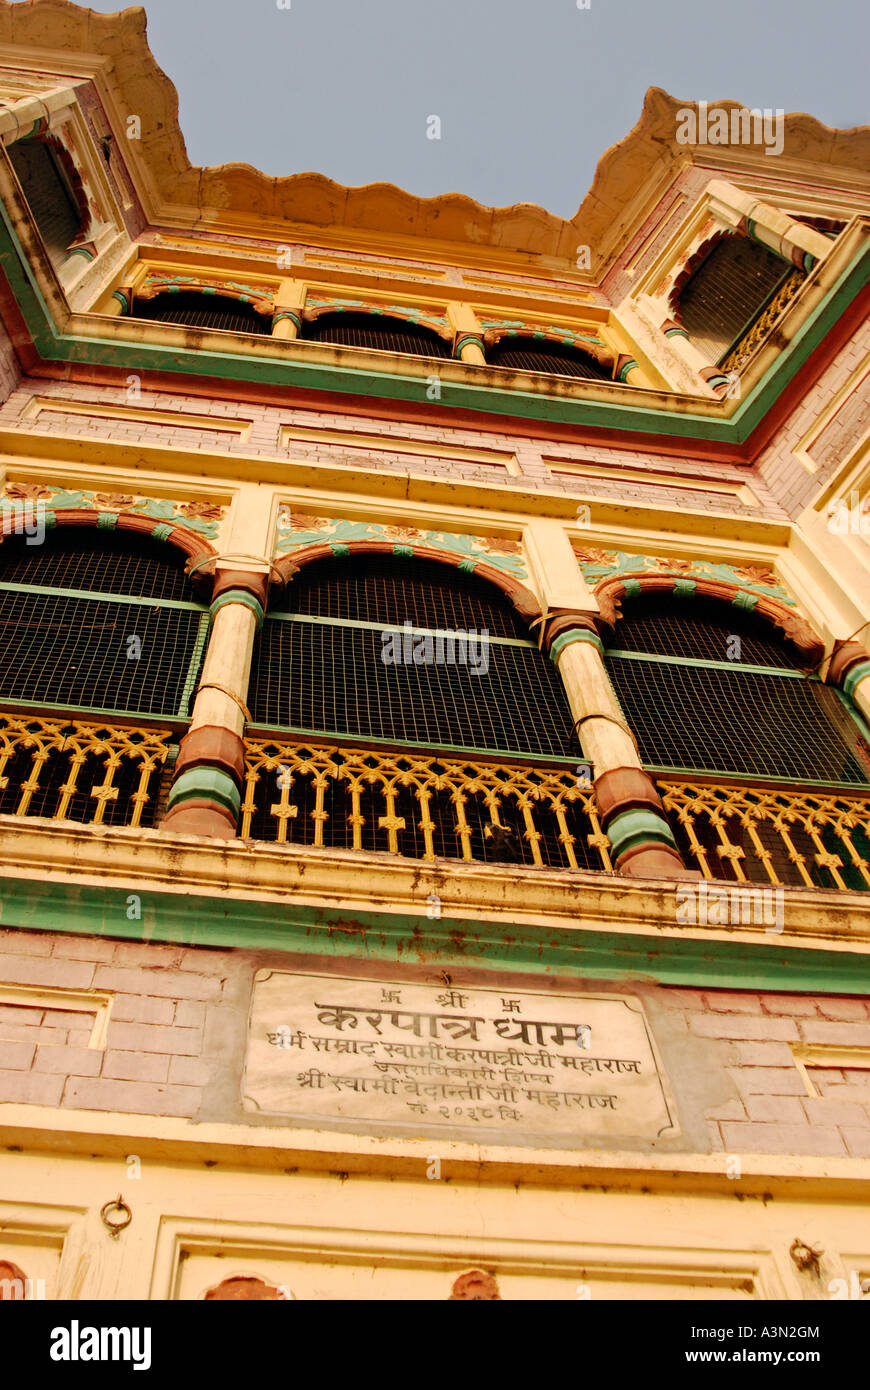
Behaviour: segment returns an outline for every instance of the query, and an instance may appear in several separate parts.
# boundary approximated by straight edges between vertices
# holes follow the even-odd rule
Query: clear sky
[[[659,86],[685,100],[733,98],[751,107],[806,111],[831,126],[870,124],[867,66],[870,49],[870,2],[860,0],[589,0],[590,9],[578,9],[578,0],[147,0],[148,34],[152,53],[179,91],[181,127],[192,163],[206,165],[243,160],[274,176],[314,169],[344,184],[390,181],[422,197],[458,190],[485,204],[538,203],[561,216],[572,217],[591,183],[599,156],[637,123],[646,87]],[[441,119],[441,140],[427,139],[427,117]],[[118,0],[94,0],[90,8],[112,13]]]

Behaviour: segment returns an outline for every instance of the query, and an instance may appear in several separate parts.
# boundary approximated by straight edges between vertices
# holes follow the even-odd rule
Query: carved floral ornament
[[[38,483],[15,482],[5,485],[5,498],[12,503],[43,503],[47,512],[83,510],[111,513],[127,512],[159,522],[175,524],[206,538],[212,539],[217,537],[225,508],[215,503],[197,500],[178,502],[173,500],[136,496],[132,494],[67,489]]]
[[[612,627],[621,616],[623,599],[645,592],[672,592],[682,597],[698,596],[718,599],[746,611],[754,611],[767,620],[798,648],[808,665],[824,656],[824,644],[796,611],[796,602],[779,583],[773,571],[765,565],[738,566],[695,559],[649,556],[582,546],[575,543],[573,547],[585,579],[594,590],[604,622]]]
[[[478,561],[519,579],[527,578],[528,573],[519,542],[501,537],[478,536],[440,531],[431,531],[407,525],[392,525],[327,518],[294,511],[288,505],[279,509],[276,554],[286,554],[308,546],[325,543],[334,555],[345,555],[351,543],[393,543],[393,553],[406,556],[424,558],[434,552],[447,553],[458,558],[458,568],[473,572]]]
[[[149,274],[135,293],[138,300],[149,300],[161,294],[170,294],[188,291],[234,299],[244,303],[249,303],[256,312],[268,316],[274,312],[274,296],[271,290],[261,285],[252,286],[246,283],[205,278],[197,275],[189,276],[179,275],[169,276]]]

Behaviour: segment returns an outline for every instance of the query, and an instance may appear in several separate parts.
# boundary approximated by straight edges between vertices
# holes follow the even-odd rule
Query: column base
[[[628,851],[618,859],[617,866],[619,873],[629,876],[699,881],[702,877],[701,871],[688,869],[677,852],[662,844],[638,845]]]
[[[211,801],[190,799],[179,803],[169,811],[157,829],[173,834],[225,839],[235,838],[237,834],[237,818],[225,807]]]

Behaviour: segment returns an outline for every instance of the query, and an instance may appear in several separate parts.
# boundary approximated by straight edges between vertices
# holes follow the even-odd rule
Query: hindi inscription
[[[457,1129],[498,1136],[500,1142],[529,1142],[529,1134],[577,1142],[592,1136],[653,1138],[675,1127],[643,1009],[634,996],[538,993],[517,990],[445,987],[261,970],[256,976],[245,1084],[246,1109],[309,1120],[373,1125],[405,1133]]]

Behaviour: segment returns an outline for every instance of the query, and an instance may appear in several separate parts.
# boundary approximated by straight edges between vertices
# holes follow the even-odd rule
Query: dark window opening
[[[206,610],[193,599],[180,553],[147,537],[113,533],[62,531],[48,537],[43,545],[28,547],[22,537],[8,538],[0,548],[0,635],[4,658],[0,670],[0,700],[82,710],[117,711],[141,716],[187,718],[190,695],[201,663]]]
[[[773,294],[796,269],[791,264],[761,245],[742,236],[729,236],[718,242],[691,276],[680,293],[676,317],[688,333],[693,344],[713,363],[718,363],[749,328]]]
[[[270,614],[256,644],[248,700],[254,724],[419,747],[571,757],[572,718],[559,674],[530,639],[506,597],[477,577],[433,563],[426,564],[390,557],[362,556],[354,560],[326,560],[309,565],[287,590],[287,615]],[[434,660],[437,633],[473,635],[464,661],[446,643],[441,664]],[[396,638],[402,653],[399,663],[382,659]],[[424,660],[413,660],[414,644]]]
[[[450,358],[451,345],[437,333],[425,326],[380,314],[334,312],[325,314],[303,325],[302,338],[307,340],[350,347],[371,349],[431,357]]]
[[[249,303],[226,296],[194,291],[163,292],[150,299],[136,299],[133,309],[133,317],[158,322],[249,334],[266,335],[271,334],[271,320],[258,312]]]
[[[57,265],[66,260],[69,247],[81,231],[81,214],[58,157],[46,141],[35,139],[24,139],[14,142],[8,149],[10,159],[39,232],[52,263]]]
[[[606,656],[607,669],[627,722],[636,736],[643,762],[650,768],[811,783],[863,787],[870,784],[861,731],[836,691],[801,672],[795,649],[758,618],[720,604],[670,597],[653,597],[626,604],[626,617],[618,622]]]
[[[586,379],[611,380],[611,373],[594,356],[570,345],[535,338],[531,336],[504,337],[487,350],[487,364],[509,369],[568,376]]]

